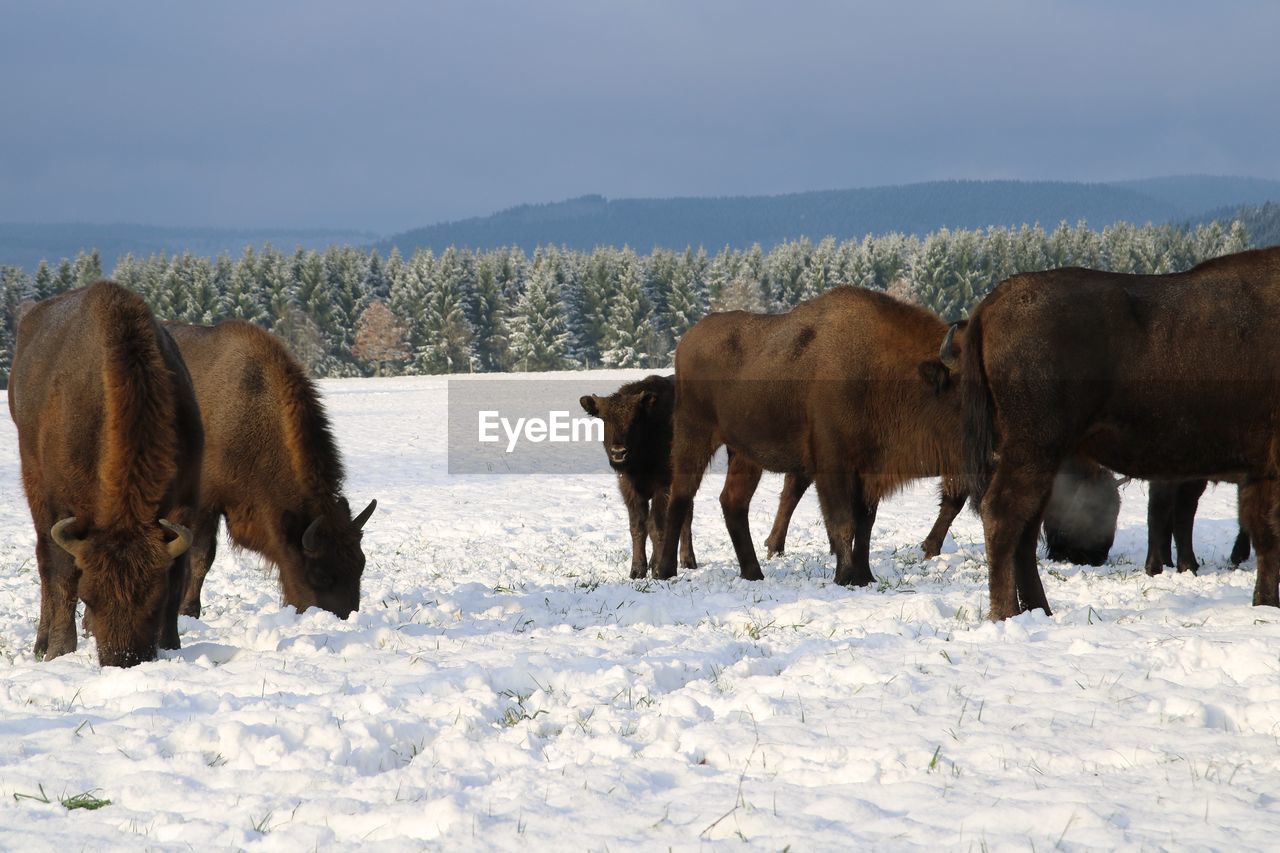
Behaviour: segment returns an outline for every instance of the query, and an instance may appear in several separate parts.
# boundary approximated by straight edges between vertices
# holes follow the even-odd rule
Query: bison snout
[[[626,461],[628,454],[627,448],[625,447],[612,447],[608,448],[608,455],[611,462],[618,463],[622,463]]]

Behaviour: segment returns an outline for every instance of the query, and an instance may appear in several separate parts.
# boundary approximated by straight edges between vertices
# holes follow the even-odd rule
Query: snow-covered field
[[[322,383],[348,466],[351,503],[380,502],[364,539],[369,560],[360,612],[349,621],[279,607],[275,581],[252,554],[223,549],[205,587],[205,619],[182,621],[183,650],[129,670],[99,669],[93,644],[48,664],[31,657],[39,599],[30,520],[20,490],[14,428],[6,416],[0,426],[0,849],[373,848],[625,849],[1104,848],[1275,849],[1280,828],[1280,612],[1250,607],[1254,563],[1234,572],[1225,563],[1235,531],[1235,490],[1217,487],[1204,497],[1197,532],[1201,576],[1143,576],[1145,490],[1128,486],[1112,563],[1098,570],[1041,563],[1054,613],[989,624],[980,523],[966,510],[939,560],[922,563],[917,548],[935,515],[934,484],[924,483],[881,507],[871,559],[879,584],[859,591],[836,587],[814,496],[796,514],[787,557],[766,563],[763,583],[741,582],[719,514],[717,474],[708,475],[696,506],[695,541],[703,566],[670,582],[628,582],[626,517],[601,453],[599,475],[449,477],[445,448],[446,381],[408,378]],[[781,478],[769,476],[751,515],[758,550],[767,532]],[[581,373],[582,393],[606,393],[633,373]],[[111,803],[95,810],[65,808],[59,800],[87,792]]]

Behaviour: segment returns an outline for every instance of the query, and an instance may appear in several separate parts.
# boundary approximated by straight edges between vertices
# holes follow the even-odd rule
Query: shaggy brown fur
[[[196,525],[190,576],[181,612],[198,617],[202,584],[215,554],[217,526],[224,515],[232,542],[262,554],[278,567],[284,603],[302,610],[315,605],[345,618],[358,607],[365,557],[361,548],[361,529],[377,501],[354,519],[342,491],[344,470],[317,389],[279,339],[259,327],[240,321],[227,321],[212,327],[167,323],[191,372],[204,421],[207,445],[205,457],[200,514]],[[314,549],[304,547],[304,534],[316,520]]]
[[[202,430],[191,381],[174,344],[139,297],[113,283],[101,282],[34,305],[20,323],[9,392],[9,409],[17,427],[24,485],[37,534],[37,559],[41,580],[41,612],[34,654],[49,659],[76,650],[75,612],[77,597],[86,602],[101,664],[127,666],[155,658],[157,647],[178,648],[177,614],[187,571],[187,556],[165,540],[171,535],[159,522],[192,525],[199,491]],[[55,523],[70,518],[60,545],[53,530]]]
[[[631,577],[638,579],[648,575],[650,564],[645,555],[646,537],[653,542],[652,561],[656,563],[666,518],[671,476],[670,455],[675,394],[673,377],[653,375],[639,381],[626,384],[607,397],[589,395],[579,398],[585,412],[604,421],[604,445],[610,466],[616,471],[619,490],[628,512],[632,546]],[[681,529],[681,567],[696,568],[696,559],[692,549],[690,517]]]
[[[676,350],[677,399],[672,457],[673,482],[662,555],[654,576],[666,578],[675,575],[675,532],[684,520],[708,462],[721,444],[733,451],[720,501],[744,579],[762,578],[747,524],[747,509],[763,470],[805,474],[815,482],[836,564],[837,583],[865,585],[873,580],[869,566],[869,536],[879,501],[913,479],[959,473],[960,429],[958,399],[937,356],[948,327],[932,313],[874,291],[840,286],[779,316],[733,312],[709,315],[687,332]]]
[[[990,567],[991,617],[1000,620],[1026,609],[1049,608],[1034,561],[1036,532],[1056,471],[1065,457],[1076,451],[1121,474],[1149,479],[1242,477],[1241,516],[1259,556],[1253,604],[1280,606],[1280,486],[1280,435],[1280,361],[1273,352],[1280,337],[1280,247],[1241,253],[1206,262],[1185,273],[1161,276],[1132,276],[1073,268],[1014,276],[998,285],[973,312],[962,357],[966,452],[972,473],[971,490],[980,495]]]

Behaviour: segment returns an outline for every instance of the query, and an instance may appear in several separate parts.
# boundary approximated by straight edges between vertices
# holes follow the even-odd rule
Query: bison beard
[[[1279,606],[1276,522],[1280,520],[1280,445],[1274,424],[1280,423],[1280,361],[1273,353],[1280,336],[1280,247],[1241,253],[1206,262],[1185,273],[1162,276],[1133,276],[1073,268],[1014,276],[998,285],[977,307],[969,324],[960,373],[965,415],[965,441],[973,494],[980,495],[990,571],[991,618],[1000,620],[1027,609],[1049,608],[1035,563],[1035,536],[1056,471],[1064,458],[1075,451],[1121,474],[1149,479],[1241,478],[1241,520],[1259,555],[1253,604]]]
[[[126,666],[156,658],[157,647],[178,648],[177,613],[186,575],[191,523],[198,498],[203,434],[191,381],[175,346],[139,297],[113,283],[101,282],[36,304],[19,325],[8,403],[18,432],[23,481],[37,535],[37,559],[41,581],[41,611],[34,654],[47,660],[76,650],[75,611],[78,597],[86,602],[86,623],[96,638],[100,664]]]
[[[264,330],[242,321],[227,321],[212,327],[172,323],[167,325],[189,366],[204,423],[207,443],[202,480],[201,509],[195,524],[190,576],[182,605],[184,615],[200,616],[202,584],[215,554],[217,529],[224,515],[232,542],[262,554],[279,568],[283,601],[300,611],[315,605],[344,618],[359,607],[360,585],[365,559],[361,546],[362,529],[377,505],[373,500],[355,517],[342,491],[344,472],[318,392],[280,340]]]

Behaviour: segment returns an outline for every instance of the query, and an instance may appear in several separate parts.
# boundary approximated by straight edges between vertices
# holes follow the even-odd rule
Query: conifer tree
[[[652,306],[645,294],[639,266],[634,255],[625,253],[619,258],[619,274],[618,289],[611,300],[603,343],[602,363],[612,367],[646,367],[651,365],[657,344],[657,335],[652,320]]]
[[[516,304],[512,320],[511,348],[515,369],[523,371],[541,371],[562,369],[567,366],[569,332],[563,308],[563,301],[553,272],[544,265],[535,267],[531,278]]]

